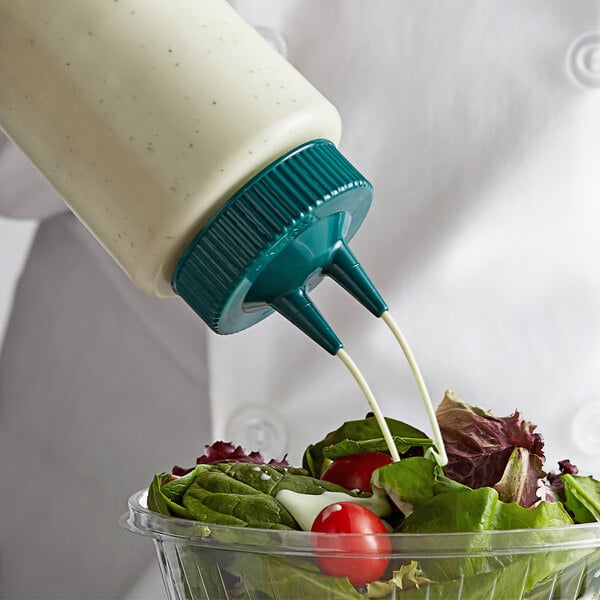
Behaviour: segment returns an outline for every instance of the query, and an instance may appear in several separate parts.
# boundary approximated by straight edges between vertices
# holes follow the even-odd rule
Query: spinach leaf
[[[303,458],[303,467],[309,471],[314,477],[320,477],[330,460],[341,456],[373,450],[387,451],[387,447],[378,424],[374,416],[359,420],[345,422],[340,428],[327,434],[324,439],[317,443],[309,445],[305,451]],[[405,423],[389,418],[385,418],[400,454],[406,454],[412,451],[422,452],[423,449],[431,447],[434,443],[423,432]]]
[[[573,514],[576,522],[581,523],[600,521],[600,482],[589,476],[570,475],[562,475],[561,479],[565,486],[566,501],[565,503],[567,510]]]
[[[205,464],[197,465],[192,471],[182,477],[173,479],[167,474],[156,475],[150,487],[148,499],[149,508],[162,514],[216,524],[239,526],[248,526],[267,529],[300,529],[299,525],[287,509],[275,497],[280,490],[290,490],[298,493],[316,495],[328,491],[342,492],[351,499],[355,494],[338,485],[280,468],[241,462],[237,463]]]
[[[148,497],[148,507],[158,513],[170,516],[185,518],[193,518],[188,510],[182,506],[182,498],[185,491],[194,480],[196,475],[196,469],[186,476],[179,478],[173,478],[169,473],[156,474],[149,488]]]
[[[202,522],[238,526],[247,526],[268,529],[278,528],[297,529],[296,522],[288,511],[273,497],[267,493],[262,492],[243,482],[236,480],[220,470],[216,470],[203,473],[199,475],[186,491],[182,500],[185,507],[190,513],[192,518]]]
[[[323,455],[326,459],[333,460],[341,457],[359,453],[377,451],[384,452],[388,452],[388,446],[383,437],[366,440],[358,440],[346,439],[338,443],[323,448]],[[396,436],[392,436],[395,445],[401,455],[406,453],[413,448],[418,447],[426,448],[433,445],[432,440],[426,440],[422,438],[412,438]]]

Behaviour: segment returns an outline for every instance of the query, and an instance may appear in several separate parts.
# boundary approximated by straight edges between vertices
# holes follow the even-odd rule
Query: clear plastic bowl
[[[129,512],[121,517],[121,525],[131,531],[152,538],[169,599],[265,599],[282,600],[309,599],[321,600],[358,598],[471,600],[564,599],[600,599],[600,523],[546,529],[437,534],[390,534],[391,547],[389,568],[380,581],[390,581],[394,570],[410,571],[410,565],[419,567],[422,577],[431,581],[419,580],[414,588],[414,578],[405,577],[396,585],[355,589],[345,580],[323,575],[316,562],[314,535],[328,536],[328,542],[332,542],[332,535],[298,531],[257,529],[216,525],[163,516],[147,509],[147,490],[141,490],[129,498]],[[319,556],[348,558],[345,549],[352,534],[335,535],[335,543],[329,543],[326,551],[319,550]],[[353,559],[369,560],[374,558],[352,555]]]

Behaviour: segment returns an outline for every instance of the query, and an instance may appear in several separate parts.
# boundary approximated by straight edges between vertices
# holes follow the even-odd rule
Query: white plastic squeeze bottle
[[[326,275],[337,281],[375,315],[394,327],[386,305],[347,245],[366,216],[372,197],[372,186],[337,150],[341,127],[338,111],[223,0],[0,0],[0,127],[24,151],[82,221],[141,290],[159,297],[180,295],[216,333],[233,333],[248,327],[277,310],[351,370],[371,404],[393,456],[397,453],[387,425],[364,379],[307,293]],[[424,385],[419,385],[430,414],[438,449],[443,445]]]
[[[342,346],[306,294],[325,274],[345,283],[379,316],[386,306],[346,245],[366,215],[373,194],[369,182],[336,150],[341,125],[337,110],[223,0],[43,0],[0,0],[0,126],[34,163],[138,287],[152,295],[166,297],[180,294],[217,333],[233,333],[253,324],[277,309],[333,354]]]

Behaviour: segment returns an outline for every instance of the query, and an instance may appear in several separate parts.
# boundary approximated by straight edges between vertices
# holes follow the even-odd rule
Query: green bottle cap
[[[276,310],[288,319],[333,355],[342,347],[342,343],[309,298],[308,293],[326,276],[331,276],[378,317],[388,308],[347,245],[367,214],[372,198],[372,186],[328,140],[316,140],[300,146],[271,163],[231,197],[205,224],[185,250],[175,268],[172,281],[173,288],[215,332],[222,334],[238,332],[258,322]]]

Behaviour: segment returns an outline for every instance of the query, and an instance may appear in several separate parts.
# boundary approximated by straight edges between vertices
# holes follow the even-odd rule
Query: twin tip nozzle
[[[282,315],[311,338],[329,353],[335,355],[344,345],[310,298],[305,283],[287,290],[280,295],[269,300],[269,305]],[[334,280],[346,290],[376,317],[380,317],[388,308],[380,294],[350,249],[344,241],[339,240],[332,249],[328,261],[320,270],[319,276],[327,276]]]

